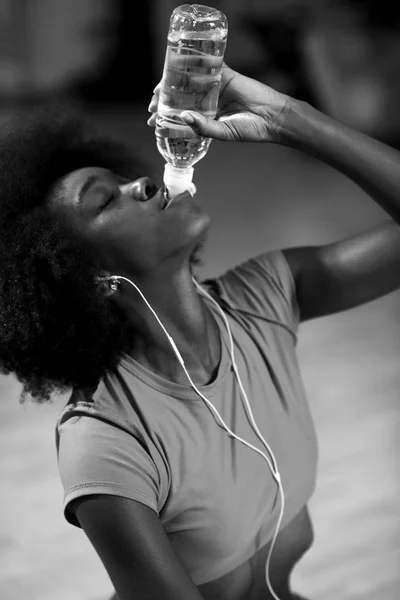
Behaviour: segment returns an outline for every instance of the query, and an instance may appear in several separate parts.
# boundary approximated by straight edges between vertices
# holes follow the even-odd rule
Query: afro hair
[[[23,386],[19,402],[23,405],[29,394],[35,403],[52,402],[52,392],[64,393],[71,388],[96,385],[105,372],[115,366],[121,354],[132,346],[132,328],[117,303],[107,301],[93,283],[93,278],[99,273],[100,265],[70,230],[48,210],[48,201],[58,180],[69,172],[88,166],[103,167],[131,180],[152,173],[151,169],[134,155],[127,146],[118,141],[98,135],[92,128],[82,110],[68,103],[23,112],[3,126],[0,139],[0,370],[4,374],[14,373]]]

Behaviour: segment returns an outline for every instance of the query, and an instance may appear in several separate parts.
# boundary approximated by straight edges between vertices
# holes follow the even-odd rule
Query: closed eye
[[[117,196],[113,193],[107,196],[100,209],[100,212],[104,210],[116,197]]]

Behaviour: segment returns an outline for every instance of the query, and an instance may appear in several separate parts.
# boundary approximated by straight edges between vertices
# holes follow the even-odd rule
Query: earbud
[[[120,281],[117,279],[112,279],[110,278],[108,283],[109,287],[110,290],[114,291],[118,291],[118,290],[120,286]]]
[[[118,291],[118,290],[120,286],[120,280],[115,276],[112,276],[108,277],[96,277],[94,281],[100,283],[98,282],[106,281],[108,282],[108,286],[111,291]]]

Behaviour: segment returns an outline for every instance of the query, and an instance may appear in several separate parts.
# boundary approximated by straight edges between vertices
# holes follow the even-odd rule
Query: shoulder
[[[215,298],[225,307],[251,315],[258,318],[281,324],[296,335],[299,319],[299,313],[294,278],[284,252],[278,249],[264,252],[250,258],[229,269],[219,276],[212,279],[207,279],[203,282],[215,294]]]

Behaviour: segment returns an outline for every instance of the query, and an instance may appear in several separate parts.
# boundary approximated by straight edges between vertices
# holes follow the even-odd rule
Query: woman
[[[290,590],[290,572],[312,543],[313,534],[307,504],[316,483],[316,438],[296,359],[295,344],[299,322],[359,305],[400,288],[400,153],[328,118],[306,104],[283,95],[223,65],[218,118],[212,122],[196,114],[186,118],[196,132],[223,141],[259,141],[284,144],[311,154],[342,171],[372,196],[391,217],[387,224],[335,244],[268,251],[201,285],[212,298],[202,295],[192,275],[210,220],[189,192],[166,208],[163,189],[157,191],[151,179],[134,173],[134,167],[111,142],[85,139],[79,125],[47,120],[19,133],[13,130],[4,141],[1,172],[8,174],[2,196],[1,227],[1,347],[4,372],[14,371],[37,402],[49,400],[52,390],[74,390],[57,424],[56,437],[60,473],[65,492],[64,509],[67,521],[84,530],[108,572],[120,600],[170,598],[176,600],[247,600],[299,598]],[[217,408],[228,427],[260,450],[265,450],[247,419],[230,353],[229,327],[232,335],[235,361],[258,426],[277,459],[286,504],[268,569],[274,596],[266,582],[265,567],[282,506],[277,483],[263,459],[226,433],[189,381],[148,302],[174,341],[195,386]],[[159,85],[150,104],[150,126],[155,124]]]

